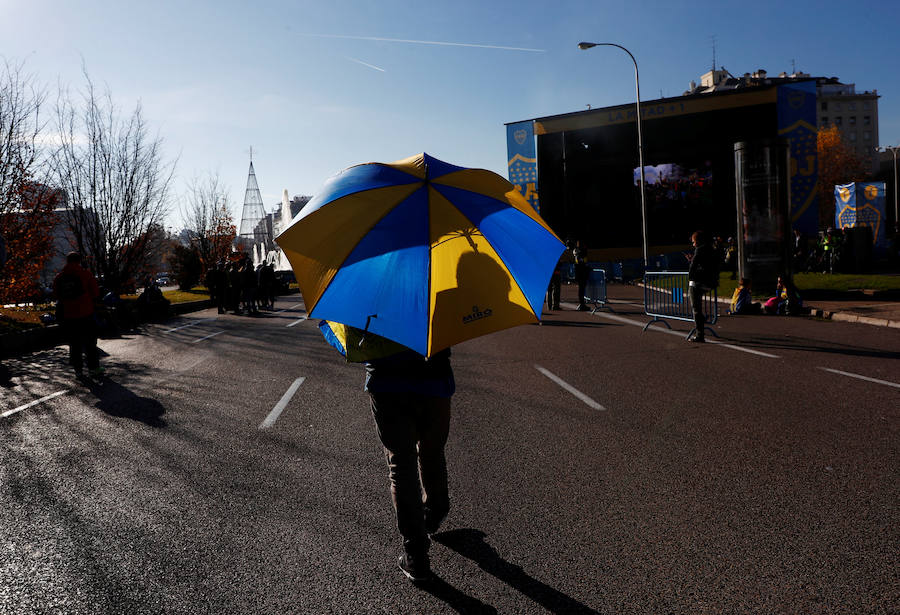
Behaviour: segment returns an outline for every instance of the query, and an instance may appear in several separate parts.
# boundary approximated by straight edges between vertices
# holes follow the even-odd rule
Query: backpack
[[[77,299],[85,292],[80,277],[76,274],[69,272],[60,274],[57,279],[56,286],[57,295],[60,300],[68,301]]]

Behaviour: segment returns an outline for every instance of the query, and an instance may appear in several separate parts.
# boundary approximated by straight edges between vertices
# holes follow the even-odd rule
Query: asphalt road
[[[6,361],[16,385],[0,393],[0,613],[900,613],[900,479],[900,330],[787,317],[723,317],[715,328],[720,343],[700,345],[684,342],[688,323],[674,323],[674,335],[656,324],[645,333],[638,289],[612,286],[613,312],[553,312],[542,325],[521,327],[459,345],[453,358],[458,387],[448,449],[453,509],[431,552],[436,581],[420,588],[408,582],[394,565],[399,547],[389,498],[386,465],[372,425],[360,366],[348,364],[324,342],[295,295],[279,299],[276,313],[250,318],[205,311],[149,326],[140,334],[100,342],[109,376],[101,385],[81,385],[65,367],[65,347]]]

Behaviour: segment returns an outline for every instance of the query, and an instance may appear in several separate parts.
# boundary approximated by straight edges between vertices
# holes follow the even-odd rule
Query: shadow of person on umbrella
[[[475,529],[458,529],[435,534],[432,539],[476,563],[479,567],[542,606],[550,612],[571,615],[597,615],[597,611],[552,587],[528,575],[521,567],[503,559],[495,549],[485,542],[486,533]]]
[[[522,291],[511,283],[510,276],[491,255],[477,251],[463,253],[456,264],[455,272],[456,286],[439,290],[436,295],[433,316],[431,349],[442,349],[469,339],[518,325],[538,322]],[[445,271],[444,280],[448,277]]]

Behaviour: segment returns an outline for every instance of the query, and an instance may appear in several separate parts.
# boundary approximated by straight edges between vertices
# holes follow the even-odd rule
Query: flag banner
[[[529,120],[507,125],[508,165],[509,180],[536,211],[539,212],[537,158],[533,121]]]
[[[862,226],[867,226],[872,229],[873,246],[877,252],[888,251],[889,245],[885,227],[886,213],[885,190],[886,186],[885,182],[856,182],[847,184],[835,186],[835,225],[840,228],[850,228]]]
[[[790,166],[791,197],[790,212],[792,227],[809,236],[814,236],[818,230],[818,212],[817,193],[818,171],[816,112],[816,87],[814,81],[780,85],[777,89],[777,107],[779,135],[788,139],[790,144]]]

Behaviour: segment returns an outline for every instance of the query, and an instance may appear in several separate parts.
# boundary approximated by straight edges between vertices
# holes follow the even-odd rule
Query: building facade
[[[763,68],[736,78],[723,67],[719,70],[711,70],[701,76],[699,85],[692,81],[684,95],[705,94],[813,79],[816,83],[816,97],[817,127],[822,128],[834,125],[839,129],[843,140],[874,173],[878,170],[878,158],[876,151],[879,146],[878,115],[878,90],[857,92],[855,85],[842,83],[837,77],[814,77],[804,72],[782,73],[771,77]]]

